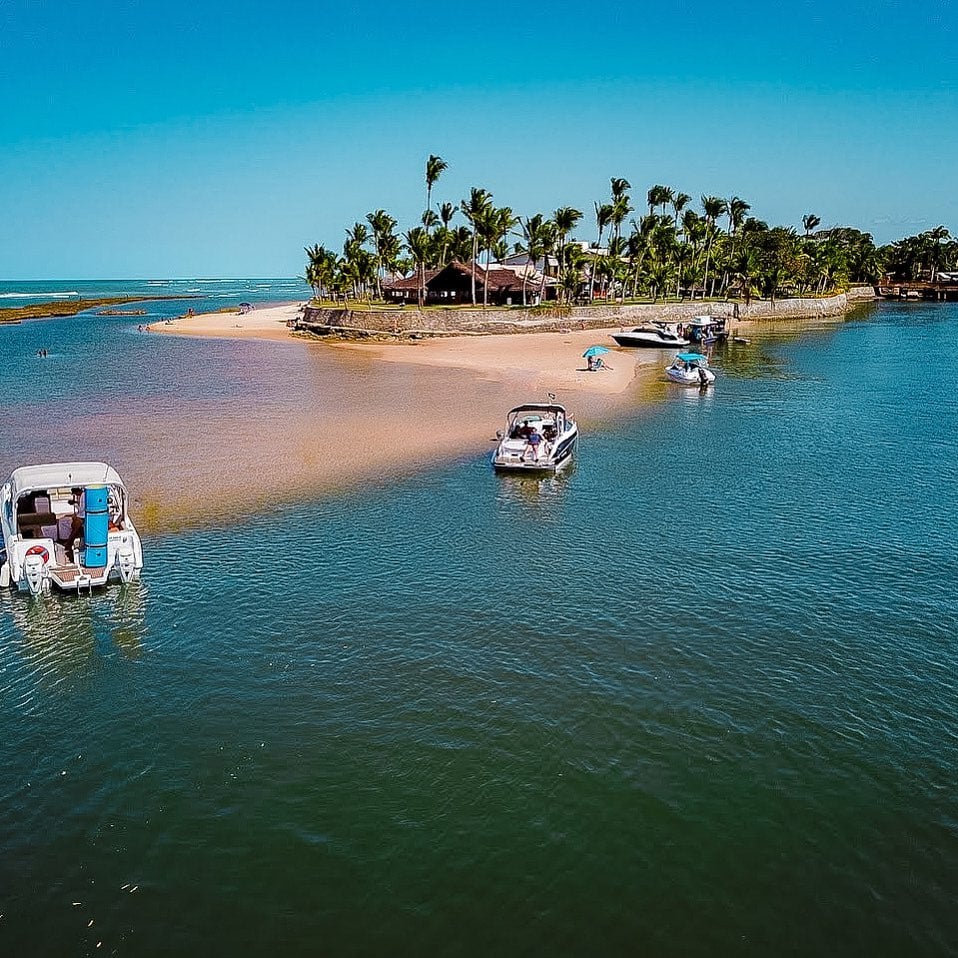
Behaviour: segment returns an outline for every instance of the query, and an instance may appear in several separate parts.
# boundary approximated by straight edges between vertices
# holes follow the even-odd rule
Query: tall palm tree
[[[600,253],[603,232],[606,226],[611,222],[614,212],[614,208],[612,204],[600,204],[594,201],[595,216],[597,231],[597,238],[596,249],[593,258],[593,264],[597,263]],[[594,298],[596,269],[593,267],[591,271],[590,290],[590,300]]]
[[[679,192],[674,194],[671,201],[674,214],[674,222],[677,228],[680,215],[691,200],[690,194]]]
[[[473,187],[468,200],[463,200],[460,205],[461,210],[469,223],[471,228],[472,249],[471,262],[471,291],[472,305],[476,306],[476,293],[475,270],[478,257],[478,227],[485,214],[486,210],[491,206],[492,195],[484,189]]]
[[[456,205],[448,201],[442,203],[439,209],[439,216],[443,226],[449,228],[452,219],[456,211]]]
[[[708,296],[708,278],[712,246],[716,230],[716,225],[718,218],[726,213],[728,205],[726,200],[716,196],[708,196],[704,195],[700,198],[707,225],[707,242],[705,272],[703,283],[703,288]]]
[[[392,245],[389,241],[393,238],[393,232],[398,222],[384,210],[381,209],[367,214],[366,218],[372,230],[372,240],[376,251],[377,265],[377,277],[376,281],[378,298],[382,298],[382,285],[381,280],[387,265],[387,254]]]
[[[486,253],[486,277],[488,278],[493,252],[516,223],[516,219],[510,207],[497,208],[490,203],[487,207],[477,223],[477,227],[482,246]],[[483,308],[488,306],[488,281],[484,281],[483,287]]]
[[[751,209],[750,204],[735,195],[727,200],[726,209],[726,214],[728,218],[727,233],[730,239],[728,254],[729,261],[733,261],[735,257],[737,234],[744,224],[746,215]],[[730,278],[730,273],[727,267],[723,276],[722,287],[723,291],[727,288]]]
[[[583,216],[582,212],[570,207],[560,207],[554,212],[552,220],[555,225],[559,238],[559,251],[564,253],[567,242],[568,235],[575,227]]]
[[[521,228],[522,242],[516,245],[517,252],[525,253],[529,261],[529,266],[534,270],[539,259],[545,257],[545,247],[543,229],[545,221],[542,214],[537,213],[523,221],[520,217],[519,223]],[[526,290],[530,269],[523,270],[522,287],[523,305],[526,305]]]
[[[425,170],[426,194],[426,210],[431,209],[431,193],[433,187],[440,177],[442,173],[448,168],[448,164],[440,157],[436,155],[430,155],[427,160]]]
[[[921,235],[927,239],[929,248],[929,262],[931,274],[930,278],[933,283],[939,270],[942,257],[942,242],[952,238],[948,229],[942,225],[940,225]]]
[[[429,256],[430,238],[428,233],[424,227],[418,226],[409,230],[405,235],[405,244],[413,260],[416,270],[418,279],[417,290],[417,302],[420,309],[424,306],[425,294],[425,265]]]
[[[320,299],[331,291],[337,268],[337,258],[335,253],[318,244],[304,249],[309,259],[306,271],[307,282],[313,287],[316,297]]]
[[[630,182],[624,178],[613,177],[610,179],[611,187],[611,194],[613,202],[627,196],[627,191],[632,188]]]
[[[655,207],[662,206],[664,211],[664,206],[672,199],[672,190],[668,186],[656,185],[649,189],[647,196],[647,200],[650,216],[654,211]]]
[[[810,213],[802,216],[802,221],[805,232],[805,237],[809,238],[812,230],[816,228],[821,222],[821,218],[814,214]]]

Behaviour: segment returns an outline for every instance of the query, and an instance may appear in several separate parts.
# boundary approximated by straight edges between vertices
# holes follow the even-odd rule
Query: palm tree
[[[812,230],[816,228],[821,222],[821,218],[814,214],[810,213],[803,216],[802,219],[803,226],[805,230],[805,237],[809,238]]]
[[[655,185],[648,190],[647,199],[650,216],[654,211],[655,207],[661,206],[664,213],[664,207],[672,198],[672,191],[670,187],[659,185]]]
[[[545,257],[545,237],[543,231],[545,223],[543,215],[537,213],[523,221],[519,219],[523,242],[516,245],[517,252],[524,253],[529,260],[529,266],[534,270],[539,259]],[[523,271],[522,289],[523,305],[526,305],[526,291],[529,269]]]
[[[443,202],[439,209],[439,216],[443,226],[449,228],[452,219],[456,211],[456,205],[450,202]]]
[[[593,263],[597,262],[600,253],[602,237],[605,228],[611,220],[614,213],[614,207],[610,204],[600,204],[594,201],[595,216],[598,235],[595,252],[593,259]],[[590,300],[594,298],[595,284],[595,275],[596,271],[594,266],[591,271],[590,290]]]
[[[419,309],[423,308],[425,296],[425,264],[429,256],[430,238],[427,231],[424,227],[418,226],[409,230],[405,235],[405,244],[413,260],[418,275],[417,294],[417,301]]]
[[[486,253],[486,277],[488,277],[493,251],[505,237],[516,223],[516,219],[510,207],[496,208],[490,203],[486,208],[477,225],[483,248]],[[483,282],[483,307],[488,306],[488,281]]]
[[[929,247],[929,262],[931,273],[930,278],[933,283],[937,275],[942,257],[942,241],[946,241],[950,239],[951,235],[948,229],[942,225],[940,225],[926,232],[921,236],[927,240]]]
[[[387,264],[387,255],[392,245],[389,240],[394,239],[393,232],[398,222],[384,210],[380,209],[372,213],[368,213],[366,218],[372,230],[372,237],[377,259],[377,297],[382,299],[382,290],[381,279]]]
[[[691,195],[680,192],[674,195],[671,201],[674,213],[674,221],[677,228],[680,214],[691,200]]]
[[[582,212],[570,207],[560,207],[554,212],[552,220],[555,225],[559,237],[560,251],[564,253],[567,241],[568,235],[575,227],[583,216]]]
[[[304,248],[309,260],[306,271],[306,280],[314,290],[317,298],[321,299],[331,291],[337,268],[337,255],[319,244],[313,246]]]
[[[702,195],[701,202],[707,225],[707,232],[708,236],[706,253],[705,276],[703,282],[703,287],[707,295],[709,269],[712,245],[716,228],[717,219],[727,211],[728,205],[726,201],[719,197]],[[714,288],[711,293],[714,295]]]
[[[426,210],[431,209],[431,193],[433,187],[443,172],[448,168],[448,164],[440,157],[436,155],[430,155],[427,160],[425,170],[426,194]]]
[[[476,306],[476,291],[475,274],[476,262],[478,258],[478,226],[486,211],[491,205],[492,195],[484,189],[472,187],[469,200],[463,200],[460,205],[461,210],[471,226],[472,251],[471,260],[471,287],[472,305]]]

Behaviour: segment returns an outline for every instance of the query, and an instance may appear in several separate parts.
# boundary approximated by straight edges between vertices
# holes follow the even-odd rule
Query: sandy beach
[[[213,394],[208,400],[145,408],[139,417],[100,417],[70,426],[88,434],[92,450],[125,468],[146,530],[151,531],[223,521],[284,503],[349,489],[440,466],[447,461],[487,454],[512,405],[556,396],[587,430],[661,391],[659,351],[618,351],[605,331],[435,338],[412,343],[328,341],[295,333],[286,325],[300,309],[296,303],[237,312],[204,314],[152,324],[148,337],[172,341],[177,337],[202,337],[208,341],[203,349],[184,343],[175,349],[179,381],[208,381]],[[590,373],[582,353],[593,344],[607,345],[606,368]],[[190,482],[181,480],[186,467]]]
[[[607,329],[514,335],[458,336],[427,339],[415,342],[352,342],[305,339],[287,326],[300,314],[301,305],[294,303],[254,309],[244,314],[229,312],[202,314],[152,324],[148,330],[158,333],[202,337],[269,340],[306,343],[313,348],[352,352],[384,362],[470,370],[490,382],[520,384],[538,397],[548,392],[570,391],[604,395],[621,393],[628,388],[640,368],[656,367],[662,363],[656,351],[617,349],[609,336],[618,326]],[[606,346],[611,351],[604,356],[603,369],[590,372],[582,355],[592,345]]]
[[[286,340],[292,338],[288,323],[297,317],[301,307],[297,302],[275,306],[256,308],[242,314],[235,311],[204,313],[153,323],[147,327],[147,331],[189,336],[227,338],[253,338],[275,340]]]

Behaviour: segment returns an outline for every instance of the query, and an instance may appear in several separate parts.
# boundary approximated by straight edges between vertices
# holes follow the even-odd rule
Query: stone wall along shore
[[[295,324],[297,330],[323,335],[363,336],[432,336],[505,334],[531,332],[556,332],[581,329],[639,325],[650,321],[685,322],[701,314],[745,321],[802,319],[840,316],[855,305],[876,298],[872,287],[857,287],[831,297],[784,299],[775,301],[753,300],[748,307],[738,302],[692,302],[676,304],[598,305],[587,307],[539,307],[534,309],[460,308],[420,310],[414,306],[361,310],[307,306]]]

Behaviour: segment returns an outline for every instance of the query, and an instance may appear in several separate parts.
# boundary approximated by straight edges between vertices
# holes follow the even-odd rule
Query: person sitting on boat
[[[535,426],[532,426],[526,439],[527,445],[527,449],[531,450],[533,459],[538,461],[539,455],[539,446],[543,438]]]
[[[73,562],[75,557],[77,542],[82,538],[84,529],[83,520],[75,514],[68,514],[59,517],[57,524],[57,541],[63,546],[68,561]]]

